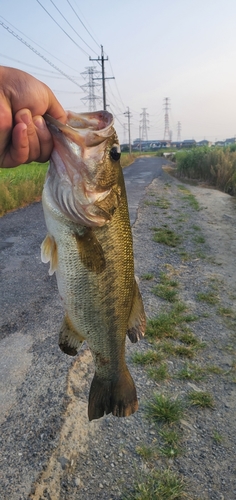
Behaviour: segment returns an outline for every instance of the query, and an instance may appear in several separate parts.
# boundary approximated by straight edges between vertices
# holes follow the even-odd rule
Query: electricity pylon
[[[149,114],[146,111],[147,108],[142,108],[142,113],[140,114],[141,118],[140,123],[140,131],[141,129],[140,139],[143,141],[148,140],[148,134],[147,130],[149,129],[148,125],[149,121],[148,118]]]
[[[169,99],[167,96],[165,99],[164,97],[164,102],[165,120],[164,136],[163,139],[165,140],[169,140],[170,133],[169,126],[169,116],[168,112],[170,108],[169,105]]]
[[[181,124],[178,120],[177,129],[177,142],[181,142]]]
[[[83,90],[88,92],[86,96],[80,99],[83,101],[87,104],[88,104],[88,109],[91,113],[91,111],[96,111],[96,101],[100,101],[101,103],[101,97],[95,94],[95,89],[96,87],[100,87],[100,85],[96,83],[95,82],[94,80],[95,76],[99,74],[95,67],[91,66],[93,67],[87,67],[85,71],[80,74],[84,77],[88,79],[87,83],[81,86]]]

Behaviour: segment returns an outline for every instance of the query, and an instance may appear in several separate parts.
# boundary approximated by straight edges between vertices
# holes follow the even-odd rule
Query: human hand
[[[48,160],[53,147],[53,143],[51,135],[44,120],[43,116],[46,112],[63,123],[66,123],[67,117],[66,113],[59,103],[51,90],[46,85],[27,73],[21,71],[17,69],[5,67],[0,67],[0,168],[15,167],[23,163],[28,163],[32,161],[44,162]]]

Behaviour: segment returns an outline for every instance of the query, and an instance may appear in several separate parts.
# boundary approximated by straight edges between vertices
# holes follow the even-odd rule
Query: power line
[[[53,4],[56,9],[60,14],[66,22],[76,34],[85,44],[90,50],[96,54],[96,53],[87,43],[78,33],[69,22],[52,0],[50,0],[52,4]]]
[[[123,108],[125,108],[125,105],[121,97],[116,81],[116,78],[115,81],[115,85],[117,89],[118,94],[120,98],[120,100],[122,104]],[[112,75],[115,79],[113,69],[111,63],[110,59],[109,60],[110,67],[111,69]]]
[[[99,47],[100,49],[100,45],[94,38],[85,25],[78,15],[73,7],[69,1],[70,0],[67,0],[67,2],[73,11],[76,16],[83,26],[90,36]]]
[[[25,45],[37,55],[47,62],[48,64],[58,71],[63,75],[69,80],[79,87],[81,86],[73,79],[65,73],[44,56],[40,53],[33,47],[21,37],[17,34],[0,20],[0,25],[16,38],[22,43]]]
[[[4,57],[5,58],[24,65],[37,69],[51,73],[55,73],[54,74],[56,73],[51,71],[52,70],[46,70],[48,69],[41,68],[37,66],[31,65],[33,64],[26,63],[17,59],[13,58],[9,56],[7,56],[4,54],[0,53],[0,57]]]
[[[77,43],[61,26],[47,10],[41,3],[39,0],[36,0],[37,2],[49,16],[66,35],[76,46],[88,56],[90,55],[80,46]]]
[[[55,59],[62,63],[62,64],[66,66],[74,71],[76,71],[76,69],[63,62],[63,61],[54,55],[49,52],[49,51],[33,40],[20,30],[17,28],[11,23],[2,16],[0,16],[5,22],[13,28],[20,33],[26,38],[32,42],[43,50]]]

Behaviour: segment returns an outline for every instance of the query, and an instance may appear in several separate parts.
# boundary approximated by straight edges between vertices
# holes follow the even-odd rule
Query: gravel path
[[[126,488],[131,492],[136,482],[143,483],[153,470],[168,469],[184,480],[185,498],[195,500],[236,500],[236,448],[235,425],[236,393],[236,336],[235,332],[236,292],[234,259],[236,250],[235,223],[235,201],[230,196],[206,188],[185,186],[199,202],[201,210],[194,208],[190,194],[183,190],[182,183],[167,175],[153,181],[140,205],[137,220],[133,228],[136,273],[140,281],[140,286],[148,318],[152,318],[162,311],[169,311],[172,306],[168,301],[153,294],[152,288],[160,283],[160,273],[164,273],[178,282],[178,300],[184,303],[190,313],[197,318],[188,325],[200,343],[204,343],[191,360],[183,356],[166,355],[165,363],[168,369],[168,377],[160,383],[149,377],[147,368],[133,363],[132,358],[135,353],[144,353],[154,347],[146,339],[137,345],[131,345],[127,340],[127,355],[129,367],[136,384],[140,406],[137,414],[125,419],[118,419],[111,416],[89,423],[87,419],[87,401],[93,370],[91,356],[86,346],[71,364],[65,362],[64,371],[68,369],[66,396],[61,407],[65,409],[62,418],[52,414],[48,429],[41,430],[42,449],[46,450],[51,437],[48,432],[53,429],[58,432],[46,462],[39,456],[42,463],[41,472],[31,488],[30,496],[26,495],[23,485],[13,494],[3,493],[2,500],[95,500],[123,499]],[[157,393],[187,401],[187,394],[192,390],[209,392],[214,398],[214,408],[202,408],[188,405],[178,425],[181,452],[174,459],[162,454],[163,442],[160,433],[161,427],[146,418],[145,405]],[[154,229],[159,227],[171,229],[182,238],[175,248],[153,241]],[[202,380],[180,379],[177,373],[186,366],[186,361],[208,371]],[[30,453],[34,453],[34,436],[25,435],[29,464]],[[198,293],[212,294],[216,301],[214,305],[203,300],[198,300]],[[145,445],[156,451],[151,457],[144,459],[139,452]],[[44,338],[49,348],[55,339]],[[10,443],[13,447],[16,436],[12,436]],[[19,461],[22,453],[16,448]],[[47,363],[45,358],[45,370],[50,370]],[[58,372],[59,387],[62,374]],[[15,479],[9,477],[9,485]],[[149,274],[153,279],[146,279]]]

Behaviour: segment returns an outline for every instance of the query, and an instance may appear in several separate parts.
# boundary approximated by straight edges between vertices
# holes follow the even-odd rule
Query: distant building
[[[141,149],[143,151],[159,149],[165,147],[170,147],[171,143],[170,141],[158,140],[147,140],[143,141],[138,138],[133,141],[133,149],[135,150],[139,150]]]
[[[215,146],[222,147],[226,146],[225,145],[225,141],[216,141],[215,144]]]
[[[182,142],[180,141],[174,141],[171,143],[171,147],[180,148],[182,147]]]
[[[235,144],[236,142],[236,137],[232,138],[230,138],[226,139],[225,143],[226,147],[228,145]]]
[[[185,148],[190,148],[196,146],[197,142],[196,144],[196,141],[193,139],[189,140],[186,140],[182,141],[182,147]]]
[[[205,140],[202,140],[198,142],[197,141],[197,146],[203,147],[205,146],[209,147],[213,144],[209,141],[204,139]]]

